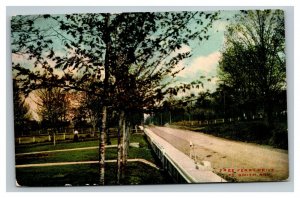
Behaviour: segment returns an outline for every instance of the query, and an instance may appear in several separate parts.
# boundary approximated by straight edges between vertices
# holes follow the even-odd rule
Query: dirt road
[[[260,181],[273,181],[284,180],[288,178],[288,153],[284,150],[271,148],[271,147],[254,144],[228,140],[197,132],[179,129],[163,127],[151,127],[150,129],[155,133],[170,143],[175,147],[190,156],[194,159],[199,163],[210,163],[215,173],[216,173],[228,180],[241,182]],[[190,148],[190,144],[191,143],[195,146]]]

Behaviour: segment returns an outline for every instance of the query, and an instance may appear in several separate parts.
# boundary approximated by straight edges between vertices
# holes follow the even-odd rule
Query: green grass
[[[40,167],[18,168],[16,170],[17,180],[21,186],[63,186],[66,184],[70,184],[74,186],[90,184],[89,185],[98,184],[98,164],[80,164],[78,165],[68,165],[58,166]],[[16,164],[36,164],[41,163],[64,162],[89,161],[94,161],[98,160],[98,149],[91,149],[87,150],[68,151],[23,155],[16,155]],[[122,181],[122,184],[158,184],[173,183],[169,176],[163,171],[157,170],[145,164],[136,162],[128,162],[125,171],[125,175]],[[17,149],[19,153],[39,151],[44,151],[60,149],[74,148],[94,146],[98,146],[98,141],[87,141],[75,143],[71,142],[66,142],[58,144],[54,147],[53,145],[35,144],[18,146]],[[140,146],[139,148],[129,147],[128,158],[142,158],[154,163],[159,164],[154,153],[149,146],[147,140],[143,135],[133,134],[130,138],[131,142],[139,142]],[[116,163],[106,163],[106,172],[105,176],[107,185],[112,185],[116,184]],[[106,159],[117,159],[117,148],[106,148]],[[115,138],[111,140],[113,145],[117,143],[117,139]]]
[[[95,140],[94,141],[90,141],[74,142],[58,142],[54,147],[53,143],[28,144],[20,145],[16,145],[15,149],[16,153],[25,153],[29,152],[46,151],[53,150],[66,149],[77,148],[86,147],[97,146],[99,145],[99,141]]]
[[[15,148],[15,152],[18,153],[36,152],[41,151],[57,150],[62,149],[68,149],[86,147],[98,146],[100,141],[96,140],[89,140],[87,141],[74,142],[72,141],[61,141],[57,142],[55,146],[51,142],[43,143],[26,144],[20,145],[16,145]],[[143,135],[137,134],[132,134],[130,138],[130,142],[139,142],[142,147],[147,145],[147,143],[143,137]],[[113,145],[117,144],[117,138],[111,138],[111,144]]]
[[[149,148],[143,147],[145,148],[131,148],[129,149],[128,158],[140,158],[145,159],[151,162],[156,163],[156,161],[151,149]]]
[[[16,156],[16,164],[30,164],[41,163],[64,162],[86,161],[90,161],[98,160],[98,149],[88,149],[90,150],[85,150],[67,151],[59,152],[45,153],[25,155]],[[84,142],[72,143],[74,142],[57,144],[56,146],[50,145],[27,145],[19,146],[18,149],[19,153],[39,151],[45,151],[61,149],[76,148],[84,147],[97,146],[99,141],[88,141]],[[156,162],[155,161],[154,157],[143,135],[133,134],[130,138],[131,142],[140,142],[140,148],[136,148],[132,147],[129,148],[128,158],[142,158],[152,162]],[[117,159],[117,148],[106,148],[106,159]],[[112,141],[113,144],[116,144],[117,140],[115,137]]]
[[[28,164],[61,162],[65,162],[88,161],[93,161],[98,160],[98,150],[96,149],[92,149],[90,150],[83,150],[63,152],[47,153],[35,154],[16,156],[16,164]],[[129,148],[128,158],[142,158],[152,162],[155,163],[155,160],[149,148]],[[117,148],[107,148],[106,151],[106,159],[108,160],[113,159],[117,159]]]
[[[16,169],[17,181],[22,186],[38,187],[47,186],[65,186],[65,184],[70,184],[73,186],[82,186],[87,184],[92,185],[97,184],[99,179],[98,166],[97,164],[84,164],[80,165],[68,165],[56,167],[57,166],[47,167],[23,168]],[[133,184],[169,184],[173,183],[172,180],[161,171],[148,166],[142,163],[133,162],[135,163],[129,163],[126,167],[124,179],[122,180],[122,184],[126,185]],[[116,185],[116,164],[112,163],[106,163],[105,182],[106,185]]]
[[[93,149],[89,150],[81,150],[65,152],[46,153],[34,154],[26,155],[16,156],[16,164],[30,164],[43,163],[64,162],[88,161],[93,160],[98,160],[98,150],[96,149]],[[110,153],[109,151],[106,153]]]

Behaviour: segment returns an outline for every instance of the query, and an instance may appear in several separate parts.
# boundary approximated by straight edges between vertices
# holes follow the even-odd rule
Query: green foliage
[[[67,118],[66,117],[70,101],[68,101],[67,97],[67,93],[65,93],[63,89],[59,88],[53,88],[49,87],[51,88],[36,90],[35,94],[35,98],[36,98],[34,101],[38,107],[37,112],[43,122],[44,122],[49,126],[54,128],[54,126],[59,126],[57,125],[61,122],[66,122]]]
[[[269,144],[274,146],[275,147],[284,149],[288,150],[288,133],[286,124],[282,124],[282,123],[278,125],[272,130],[272,136],[269,141]]]
[[[249,121],[247,122],[238,122],[228,123],[216,124],[208,125],[202,128],[199,131],[209,134],[228,139],[246,142],[250,142],[260,144],[269,145],[277,148],[286,149],[288,148],[287,130],[287,126],[283,123],[279,124],[274,128],[270,128],[262,121]]]
[[[164,89],[168,83],[162,83],[167,76],[175,76],[178,72],[175,67],[179,61],[190,56],[190,53],[173,53],[193,41],[201,41],[209,38],[207,32],[212,26],[213,21],[218,18],[218,13],[205,12],[161,12],[149,13],[91,14],[77,14],[49,16],[31,16],[25,17],[19,16],[12,18],[12,36],[13,54],[27,54],[31,58],[38,59],[33,64],[42,68],[38,71],[34,71],[19,63],[13,63],[15,77],[22,82],[22,90],[27,94],[33,90],[44,87],[61,87],[85,92],[97,96],[104,96],[103,100],[117,109],[127,108],[131,110],[145,111],[154,107],[157,101],[162,100],[164,95],[169,91]],[[64,75],[56,75],[62,71]],[[190,24],[202,24],[197,26]],[[53,43],[47,43],[50,39]],[[51,66],[50,62],[56,63]]]
[[[14,116],[14,120],[15,136],[19,135],[23,135],[23,132],[30,129],[29,124],[30,124],[28,112],[29,110],[29,106],[25,104],[25,100],[24,96],[21,91],[17,84],[16,80],[13,80],[13,102],[14,110],[13,108]]]
[[[223,86],[219,85],[219,90],[224,92],[226,87],[231,95],[229,98],[234,103],[234,108],[251,115],[262,111],[269,125],[273,125],[273,117],[275,113],[275,109],[278,104],[278,98],[286,89],[285,41],[284,28],[284,12],[280,10],[256,10],[244,12],[236,16],[236,21],[231,24],[227,29],[226,36],[226,42],[222,53],[222,57],[219,63],[219,77]],[[287,105],[283,105],[278,112],[285,110]],[[286,104],[286,97],[283,97],[284,103]]]

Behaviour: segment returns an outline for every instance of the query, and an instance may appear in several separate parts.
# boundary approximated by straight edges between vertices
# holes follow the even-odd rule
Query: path
[[[100,162],[98,161],[79,161],[75,162],[65,162],[49,163],[31,164],[16,165],[16,168],[20,168],[37,167],[54,166],[70,165],[83,164],[96,164]],[[140,162],[150,166],[154,168],[158,169],[160,168],[153,163],[144,159],[137,158],[135,159],[127,159],[127,162]],[[117,162],[117,160],[105,160],[106,163],[113,163]]]
[[[175,179],[179,174],[188,183],[207,183],[226,182],[226,180],[213,172],[210,167],[198,164],[195,164],[194,160],[193,160],[162,138],[157,135],[153,131],[146,128],[144,131],[152,145],[155,152],[163,163],[163,165]]]
[[[77,148],[65,149],[61,149],[45,151],[28,152],[26,153],[17,153],[16,156],[29,155],[45,153],[62,152],[75,151],[82,150],[86,150],[97,149],[100,147],[98,146],[94,146],[92,147],[83,147]],[[129,146],[136,147],[140,146],[138,142],[133,142],[132,144],[131,142]],[[105,148],[115,148],[118,146],[116,145],[105,145]]]
[[[225,179],[230,179],[238,181],[269,181],[284,180],[288,178],[288,153],[284,150],[272,148],[265,146],[228,140],[201,133],[186,130],[163,127],[150,127],[151,131],[158,135],[189,156],[190,154],[190,142],[194,143],[194,153],[192,153],[198,163],[210,163],[214,171],[215,172],[225,177]]]

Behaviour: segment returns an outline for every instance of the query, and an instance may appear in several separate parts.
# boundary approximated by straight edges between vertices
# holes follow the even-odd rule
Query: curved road
[[[228,180],[241,182],[258,181],[275,181],[288,179],[288,154],[286,150],[276,149],[266,146],[249,143],[239,142],[216,137],[202,133],[179,129],[164,127],[150,127],[151,131],[152,131],[170,143],[176,148],[180,150],[187,155],[192,154],[192,158],[196,160],[198,163],[205,164],[210,164],[214,171]],[[195,146],[190,149],[190,142]]]

